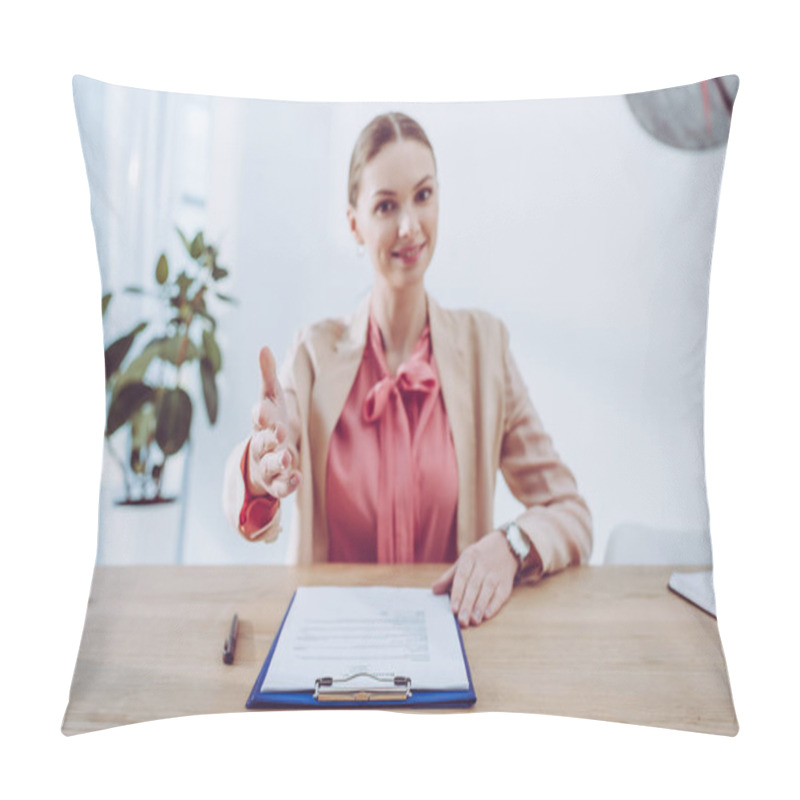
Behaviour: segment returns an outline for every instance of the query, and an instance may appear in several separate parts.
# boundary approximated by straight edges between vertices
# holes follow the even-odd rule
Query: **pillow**
[[[372,118],[387,111],[401,111],[421,123],[435,150],[439,211],[435,254],[424,280],[429,296],[445,308],[477,308],[502,322],[514,362],[560,462],[567,465],[592,515],[593,546],[584,563],[516,589],[498,617],[485,623],[483,638],[463,632],[481,710],[522,710],[729,734],[738,730],[715,619],[667,588],[672,572],[710,569],[711,559],[703,448],[703,389],[709,278],[718,196],[738,78],[729,76],[635,95],[556,100],[467,103],[294,103],[151,92],[74,78],[75,105],[89,183],[103,294],[107,413],[95,580],[63,731],[71,733],[150,719],[243,707],[294,588],[302,583],[432,581],[429,566],[409,571],[285,565],[303,559],[301,515],[293,496],[280,504],[281,535],[267,545],[249,542],[231,528],[220,499],[232,448],[251,431],[251,409],[260,396],[259,348],[267,343],[279,358],[291,350],[298,330],[352,313],[370,293],[374,272],[347,225],[348,173],[355,138]],[[221,646],[234,610],[241,620],[238,661],[203,673],[207,684],[193,684],[187,670]],[[536,689],[497,688],[498,670],[485,644],[494,629],[499,651],[522,674],[538,669]],[[522,512],[519,499],[500,481],[474,488],[495,504],[488,514],[497,526]],[[142,641],[159,641],[173,655],[151,663],[141,656]],[[313,370],[334,369],[335,361],[322,359]],[[565,653],[573,654],[572,672],[564,673]],[[602,600],[606,612],[601,619],[591,612]],[[517,636],[531,626],[542,638]]]

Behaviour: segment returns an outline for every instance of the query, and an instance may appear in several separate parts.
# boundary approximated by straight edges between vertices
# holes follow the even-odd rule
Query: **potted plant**
[[[124,505],[146,505],[174,500],[161,495],[166,462],[181,450],[189,440],[194,412],[193,394],[199,384],[209,422],[214,426],[218,413],[218,395],[216,377],[223,365],[215,334],[217,323],[207,304],[211,296],[228,303],[236,302],[217,288],[229,272],[217,263],[218,249],[205,242],[202,230],[191,241],[177,229],[189,259],[183,268],[174,271],[163,252],[158,259],[155,270],[156,293],[137,287],[127,287],[124,292],[154,296],[163,309],[159,319],[144,320],[105,349],[107,404],[106,439],[110,452],[123,471],[125,487]],[[124,439],[125,455],[121,456],[116,446],[123,431],[128,433]],[[111,293],[103,296],[104,316],[111,299]],[[141,347],[142,333],[151,330],[151,338]]]

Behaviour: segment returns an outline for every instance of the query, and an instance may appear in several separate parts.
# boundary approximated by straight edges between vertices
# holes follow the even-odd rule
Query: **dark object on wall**
[[[702,150],[724,145],[728,140],[732,110],[739,86],[739,78],[734,74],[690,85],[626,95],[625,98],[634,116],[646,131],[660,141],[674,147],[690,150]]]

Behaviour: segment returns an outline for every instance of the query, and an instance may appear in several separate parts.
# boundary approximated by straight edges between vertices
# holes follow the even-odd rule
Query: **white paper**
[[[669,581],[669,587],[682,596],[708,613],[716,617],[715,598],[713,586],[712,570],[704,570],[695,572],[672,572]]]
[[[337,681],[363,672],[387,679],[399,676],[410,678],[412,690],[467,690],[469,683],[457,627],[447,595],[436,595],[428,588],[365,587],[302,587],[297,590],[262,686],[262,691],[307,691],[313,689],[318,678],[329,677]],[[361,688],[354,679],[343,685],[347,689]]]

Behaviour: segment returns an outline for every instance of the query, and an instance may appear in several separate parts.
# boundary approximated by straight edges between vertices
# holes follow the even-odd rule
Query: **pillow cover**
[[[439,207],[435,254],[424,280],[429,295],[446,308],[480,308],[503,321],[512,355],[539,416],[592,513],[593,549],[588,563],[515,590],[506,608],[476,636],[465,630],[464,644],[474,676],[478,710],[522,710],[733,734],[737,726],[715,619],[668,590],[671,572],[711,567],[703,449],[703,385],[709,274],[719,189],[738,78],[730,76],[629,96],[492,103],[297,103],[170,94],[112,86],[82,77],[74,79],[75,104],[89,183],[103,291],[107,418],[95,580],[64,729],[68,734],[136,721],[242,708],[295,587],[308,583],[365,582],[429,585],[442,571],[299,565],[295,498],[280,504],[282,534],[267,546],[246,541],[226,520],[220,497],[230,450],[250,431],[252,407],[260,395],[259,349],[267,343],[278,358],[290,350],[296,333],[317,321],[350,315],[370,293],[374,270],[347,225],[348,175],[353,145],[364,126],[378,114],[398,110],[420,122],[434,148]],[[518,517],[520,502],[501,479],[495,487],[475,487],[494,497],[493,524]],[[232,666],[215,659],[235,611],[240,621],[239,655]],[[496,653],[537,684],[502,685]],[[162,643],[160,660],[142,657],[142,641]],[[314,370],[335,368],[322,360]]]

